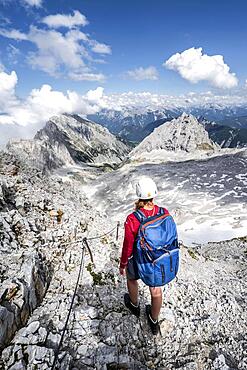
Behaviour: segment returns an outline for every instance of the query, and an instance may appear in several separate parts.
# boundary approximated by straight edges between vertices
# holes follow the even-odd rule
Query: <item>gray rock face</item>
[[[146,370],[153,369],[164,370],[184,369],[191,370],[246,369],[246,314],[246,258],[247,238],[199,246],[195,248],[181,247],[181,264],[178,278],[164,289],[164,302],[160,315],[161,335],[154,339],[150,332],[145,316],[145,304],[150,302],[149,289],[140,282],[141,317],[138,321],[123,305],[123,296],[126,291],[126,282],[118,273],[119,256],[123,234],[122,226],[119,242],[115,242],[115,232],[89,243],[94,256],[94,266],[88,254],[84,255],[84,266],[72,312],[62,346],[59,353],[57,369],[135,369]],[[12,338],[5,339],[0,361],[0,369],[50,369],[54,360],[54,355],[62,334],[78,275],[82,245],[80,241],[84,236],[90,237],[105,233],[115,225],[103,211],[98,212],[86,197],[79,182],[64,182],[55,176],[42,176],[39,171],[20,165],[18,175],[6,174],[0,177],[5,190],[2,199],[0,239],[1,256],[0,263],[1,276],[0,329],[1,334],[7,322]],[[5,168],[12,159],[1,154],[5,158],[2,162],[2,173],[6,173]],[[59,208],[63,211],[62,221],[56,219]],[[19,309],[25,306],[24,302],[28,302],[28,312]],[[123,213],[120,220],[122,225],[125,217]],[[18,290],[13,289],[19,284]],[[6,301],[6,286],[8,295]]]
[[[198,151],[213,151],[219,148],[217,144],[210,140],[207,132],[194,116],[183,113],[181,116],[158,127],[147,137],[130,153],[130,157],[141,155],[146,152],[147,156],[153,151],[158,150],[177,152],[181,151],[188,153]]]
[[[41,302],[44,296],[50,281],[50,273],[47,266],[43,261],[44,256],[40,254],[36,254],[32,253],[25,253],[21,256],[25,262],[21,266],[21,270],[16,276],[11,279],[6,279],[1,287],[0,306],[0,320],[2,324],[0,327],[0,348],[3,348],[12,338],[16,330],[25,324],[33,311]]]
[[[113,135],[105,128],[100,125],[84,119],[78,116],[63,115],[52,117],[46,124],[44,128],[37,132],[33,140],[17,140],[10,142],[7,146],[8,150],[17,153],[37,167],[50,169],[60,167],[64,165],[70,165],[88,162],[95,163],[118,163],[126,156],[129,151],[128,147]]]
[[[22,158],[22,160],[26,161],[35,167],[49,170],[60,167],[66,163],[73,163],[66,150],[64,147],[60,148],[52,145],[48,142],[44,142],[37,140],[26,140],[22,139],[20,140],[12,140],[7,144],[7,148],[14,153]]]

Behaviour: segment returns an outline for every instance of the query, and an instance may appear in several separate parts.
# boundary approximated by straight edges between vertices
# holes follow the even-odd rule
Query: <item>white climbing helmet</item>
[[[141,177],[136,185],[136,194],[139,199],[149,199],[154,197],[158,195],[157,187],[155,183],[151,178],[147,177]]]

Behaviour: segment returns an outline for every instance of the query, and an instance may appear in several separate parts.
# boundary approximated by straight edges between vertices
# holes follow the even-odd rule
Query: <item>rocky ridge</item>
[[[118,163],[129,153],[129,148],[122,142],[113,135],[105,128],[95,123],[75,115],[68,115],[64,114],[59,116],[53,116],[46,124],[44,128],[38,131],[33,140],[12,140],[7,146],[8,150],[16,154],[26,160],[34,166],[47,169],[54,169],[65,165],[69,166],[84,163],[100,163],[104,162],[111,163]]]
[[[131,315],[123,306],[122,300],[125,289],[125,282],[118,274],[119,251],[123,235],[121,227],[120,241],[116,243],[114,234],[103,237],[90,244],[94,258],[94,267],[88,255],[85,256],[83,273],[72,314],[58,360],[57,369],[134,369],[237,370],[243,370],[247,367],[246,340],[246,260],[247,238],[199,246],[195,248],[181,247],[182,262],[178,278],[165,289],[164,302],[160,317],[162,336],[155,338],[151,336],[144,315],[144,306],[149,300],[149,290],[141,284],[141,322]],[[11,154],[1,153],[0,171],[1,175],[0,199],[1,211],[1,267],[1,290],[0,313],[2,322],[7,318],[8,328],[1,324],[0,334],[3,348],[0,363],[0,367],[8,370],[27,369],[49,369],[52,365],[56,348],[60,339],[77,277],[81,253],[81,243],[64,244],[68,242],[75,242],[83,237],[104,233],[114,226],[107,215],[96,210],[86,197],[79,183],[65,183],[55,176],[47,176],[21,162]],[[62,220],[57,220],[57,209],[63,210]],[[18,325],[11,325],[13,318]],[[122,214],[120,221],[125,220]]]
[[[213,121],[210,121],[201,116],[201,117],[197,118],[199,122],[203,125],[205,129],[208,133],[211,140],[216,143],[222,148],[239,148],[247,146],[247,128],[237,127],[224,126],[223,123],[217,123]],[[146,137],[152,133],[154,129],[162,125],[167,122],[171,121],[171,118],[165,117],[151,122],[144,127],[141,131],[142,139]]]
[[[214,151],[220,148],[209,137],[207,132],[194,116],[183,113],[180,117],[177,118],[165,123],[158,127],[137,146],[132,151],[129,156],[134,158],[143,157],[148,157],[151,152],[159,151],[164,153],[169,152],[175,152],[194,153],[202,151],[207,152]]]
[[[130,160],[138,160],[168,160],[172,159],[178,161],[188,160],[194,158],[206,157],[219,152],[220,147],[210,139],[207,132],[194,116],[183,113],[181,116],[163,124],[158,127],[138,145],[133,149],[129,155]]]

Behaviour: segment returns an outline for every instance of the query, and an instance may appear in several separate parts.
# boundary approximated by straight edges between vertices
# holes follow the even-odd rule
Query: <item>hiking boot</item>
[[[140,316],[140,305],[137,306],[132,303],[130,299],[130,297],[128,293],[127,292],[124,296],[124,301],[125,305],[135,316],[139,318]]]
[[[154,321],[151,315],[151,305],[146,305],[146,311],[147,319],[153,335],[157,335],[160,331],[160,327],[158,321],[159,320]]]

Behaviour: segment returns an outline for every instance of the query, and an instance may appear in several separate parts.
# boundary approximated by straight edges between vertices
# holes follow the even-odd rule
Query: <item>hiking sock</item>
[[[149,325],[153,334],[153,335],[157,335],[160,330],[160,328],[158,320],[159,319],[155,320],[153,319],[151,315],[151,305],[146,305],[146,313]]]
[[[139,304],[135,305],[134,302],[133,304],[131,300],[129,301],[131,305],[135,308],[138,308],[139,306]]]
[[[157,324],[158,322],[157,318],[155,321],[152,317],[150,312],[149,314],[149,317],[153,324]]]
[[[124,301],[125,305],[135,316],[140,317],[140,307],[139,303],[138,305],[133,304],[131,301],[128,293],[127,292],[124,296]]]

